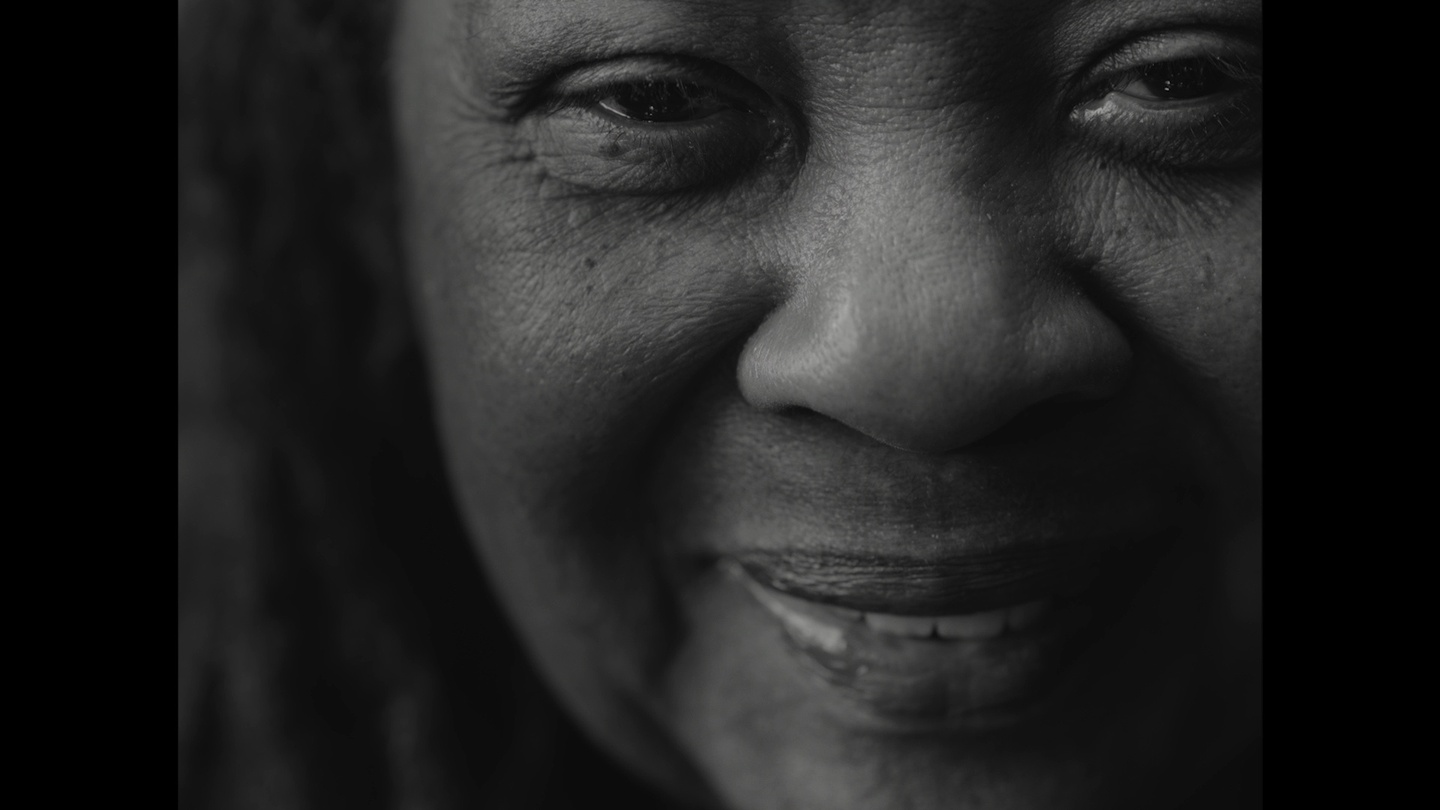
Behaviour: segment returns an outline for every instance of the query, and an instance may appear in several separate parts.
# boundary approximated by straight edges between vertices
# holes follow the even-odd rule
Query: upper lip
[[[651,510],[642,512],[657,547],[678,564],[677,576],[693,576],[722,559],[735,560],[760,584],[808,601],[867,612],[922,616],[960,615],[1061,596],[1136,571],[1171,546],[1166,540],[1205,512],[1209,466],[1197,471],[1187,462],[1189,432],[1173,436],[1169,422],[1158,422],[1151,397],[1132,398],[1081,417],[1082,423],[1035,440],[941,455],[916,454],[877,444],[840,423],[820,417],[758,415],[741,402],[721,396],[679,426],[657,460]]]
[[[1021,603],[1076,594],[1103,580],[1130,579],[1147,569],[1168,549],[1171,532],[1163,529],[1144,533],[1125,533],[1043,545],[1025,545],[939,558],[869,555],[803,550],[749,550],[729,553],[757,582],[804,600],[860,611],[908,615],[955,615],[986,611]]]

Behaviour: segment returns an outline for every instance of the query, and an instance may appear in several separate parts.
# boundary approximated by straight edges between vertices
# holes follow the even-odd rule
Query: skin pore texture
[[[590,734],[631,768],[687,803],[740,808],[1157,808],[1178,804],[1259,731],[1261,62],[1259,3],[591,0],[403,0],[392,59],[409,259],[452,484],[477,553],[538,668]]]

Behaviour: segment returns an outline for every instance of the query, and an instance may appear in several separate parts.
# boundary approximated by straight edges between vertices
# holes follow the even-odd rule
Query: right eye
[[[531,120],[531,135],[537,156],[552,177],[590,190],[629,195],[655,195],[723,186],[748,174],[773,150],[784,131],[768,111],[775,108],[764,92],[717,66],[708,68],[656,58],[641,58],[582,69],[558,82]]]

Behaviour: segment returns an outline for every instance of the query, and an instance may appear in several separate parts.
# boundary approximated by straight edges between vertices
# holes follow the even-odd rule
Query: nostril
[[[1109,400],[1084,398],[1073,394],[1055,396],[1029,407],[989,434],[969,445],[967,449],[978,450],[1033,441],[1064,430],[1076,421],[1105,406]]]

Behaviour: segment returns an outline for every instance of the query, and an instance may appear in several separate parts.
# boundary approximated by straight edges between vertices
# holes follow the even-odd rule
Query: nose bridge
[[[977,199],[965,195],[942,170],[912,162],[909,166],[882,165],[829,186],[827,204],[811,207],[810,222],[798,229],[806,243],[794,291],[757,330],[741,355],[740,389],[752,404],[765,409],[804,408],[829,416],[887,444],[919,451],[944,452],[980,439],[1033,405],[1056,398],[1098,398],[1114,392],[1129,365],[1129,349],[1115,325],[1046,267],[1043,248],[1020,239]]]
[[[1032,300],[1036,294],[1033,264],[1011,254],[1017,248],[1007,245],[980,204],[939,183],[935,174],[895,167],[861,178],[848,202],[844,229],[832,238],[826,263],[804,278],[815,302],[812,340],[846,348],[844,360],[917,408],[923,399],[945,395],[941,384],[963,374],[971,391],[996,381],[979,367],[1005,359],[1019,360],[1031,332]]]

